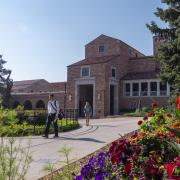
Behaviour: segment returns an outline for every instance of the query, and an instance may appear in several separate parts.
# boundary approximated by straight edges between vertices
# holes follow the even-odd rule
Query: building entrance
[[[84,117],[84,114],[83,109],[85,105],[85,104],[87,100],[90,104],[92,108],[93,111],[93,85],[79,85],[79,115],[80,117]]]
[[[110,115],[114,115],[114,94],[115,96],[114,90],[114,88],[115,90],[114,85],[110,85]]]

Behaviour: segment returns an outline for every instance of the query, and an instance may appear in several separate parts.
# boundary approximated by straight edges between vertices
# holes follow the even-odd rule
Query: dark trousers
[[[48,136],[49,132],[49,129],[50,127],[52,121],[54,125],[55,136],[58,136],[58,128],[57,119],[55,122],[55,118],[56,114],[48,114],[47,122],[45,131],[45,135]]]

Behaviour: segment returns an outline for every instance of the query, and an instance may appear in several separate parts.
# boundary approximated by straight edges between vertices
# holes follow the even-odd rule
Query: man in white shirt
[[[42,137],[48,138],[49,130],[51,123],[52,121],[54,125],[54,127],[55,134],[54,138],[58,138],[59,137],[58,134],[58,122],[57,124],[59,111],[60,110],[59,103],[58,101],[54,99],[54,94],[50,94],[49,97],[48,106],[47,104],[48,113],[47,122],[45,131],[45,135]]]

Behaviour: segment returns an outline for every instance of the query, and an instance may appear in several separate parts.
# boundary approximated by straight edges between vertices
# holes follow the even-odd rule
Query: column
[[[167,90],[166,95],[169,96],[170,96],[170,86],[167,82]]]
[[[157,96],[160,96],[160,82],[157,82]]]
[[[141,96],[141,82],[137,83],[139,84],[139,96]]]
[[[148,82],[148,96],[150,96],[150,82]]]
[[[130,96],[132,96],[132,88],[133,90],[132,86],[132,82],[130,82]]]

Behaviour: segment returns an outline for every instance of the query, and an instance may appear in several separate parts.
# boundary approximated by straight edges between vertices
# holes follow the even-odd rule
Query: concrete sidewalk
[[[31,163],[30,168],[27,175],[27,180],[35,180],[45,175],[45,174],[42,170],[43,166],[48,163],[53,162],[65,159],[57,152],[65,146],[72,149],[72,151],[70,155],[70,159],[77,160],[91,153],[120,137],[120,133],[122,135],[137,129],[137,120],[140,118],[124,117],[119,117],[117,118],[95,119],[90,121],[90,126],[85,126],[85,120],[81,120],[79,121],[82,127],[76,130],[69,132],[63,133],[59,133],[60,138],[53,139],[51,134],[49,139],[45,139],[39,136],[31,137],[31,147],[30,149],[32,153],[33,158],[33,162]],[[22,140],[22,146],[26,147],[28,142],[29,137],[24,137],[22,138],[16,138]],[[60,165],[56,168],[59,168],[64,165]]]

